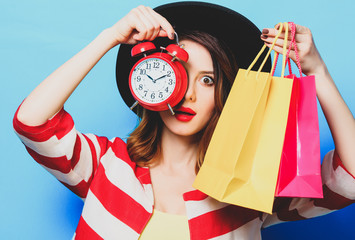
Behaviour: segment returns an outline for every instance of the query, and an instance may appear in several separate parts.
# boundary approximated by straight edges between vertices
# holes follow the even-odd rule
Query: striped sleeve
[[[41,165],[67,187],[81,198],[85,198],[94,173],[97,168],[100,157],[104,154],[108,147],[109,143],[108,139],[104,137],[100,137],[90,134],[85,135],[76,131],[72,117],[62,108],[55,116],[43,124],[38,126],[28,126],[20,122],[17,117],[17,111],[14,117],[13,122],[14,129],[16,133],[25,146],[30,155]]]
[[[248,239],[260,239],[260,229],[261,221],[260,219],[261,213],[257,211],[226,203],[220,202],[205,194],[197,190],[186,192],[183,196],[186,204],[187,215],[189,222],[191,240],[212,239],[216,240],[239,239],[247,239],[244,237],[248,236]]]
[[[326,155],[323,160],[322,169],[323,193],[324,197],[320,199],[296,198],[277,198],[274,203],[273,215],[265,215],[265,219],[263,227],[265,227],[282,222],[305,219],[323,215],[345,207],[355,202],[355,177],[350,174],[343,165],[337,153],[333,150]]]

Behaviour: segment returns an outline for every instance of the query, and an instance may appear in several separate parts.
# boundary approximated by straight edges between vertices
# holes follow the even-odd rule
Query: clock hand
[[[165,77],[169,75],[166,75],[168,74],[164,75],[152,81],[154,81],[155,84],[156,81]]]
[[[154,84],[155,82],[155,81],[152,77],[147,74],[146,75],[147,77],[153,81]]]

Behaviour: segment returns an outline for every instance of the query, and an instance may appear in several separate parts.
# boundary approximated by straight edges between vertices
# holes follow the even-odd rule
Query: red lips
[[[186,122],[192,120],[192,118],[197,114],[192,109],[184,107],[183,108],[182,106],[177,109],[175,109],[175,118],[180,121]]]

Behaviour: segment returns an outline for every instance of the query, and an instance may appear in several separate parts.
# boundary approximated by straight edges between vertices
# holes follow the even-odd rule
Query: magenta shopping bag
[[[300,71],[300,78],[292,74],[290,64],[289,67],[291,75],[286,77],[294,79],[291,97],[288,120],[286,130],[284,143],[275,195],[279,197],[299,197],[322,198],[323,196],[321,173],[320,150],[319,128],[318,119],[316,93],[315,80],[315,76],[309,76],[303,77],[299,61],[297,57],[297,64]],[[292,32],[292,42],[297,56],[297,47],[294,39],[295,31],[294,23],[290,23]]]
[[[299,78],[294,75],[288,76],[294,79],[287,125],[277,184],[276,191],[276,196],[283,197],[300,197],[323,198],[321,174],[319,131],[317,108],[316,98],[315,81],[314,76],[302,77]]]

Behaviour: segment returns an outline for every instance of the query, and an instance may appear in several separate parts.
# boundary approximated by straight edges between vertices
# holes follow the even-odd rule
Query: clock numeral
[[[170,78],[168,84],[171,85],[173,84],[173,80],[171,79]]]
[[[145,75],[146,74],[146,70],[144,69],[139,69],[140,71],[140,75]]]
[[[167,86],[165,90],[167,93],[169,90],[169,88]]]
[[[167,77],[171,77],[171,71],[167,71]]]
[[[137,82],[140,82],[141,81],[141,77],[139,76],[137,76],[136,80],[137,78]]]
[[[146,69],[151,69],[151,64],[149,63],[146,64]]]
[[[166,65],[163,65],[163,71],[165,71],[165,69]]]
[[[148,91],[146,89],[144,92],[144,96],[146,97]]]
[[[144,89],[143,88],[143,85],[141,83],[138,88],[140,90]]]
[[[163,92],[159,92],[159,96],[158,94],[159,98],[163,98]]]
[[[155,93],[152,93],[151,95],[151,99],[155,99]]]
[[[153,62],[153,68],[159,68],[160,64],[159,62]]]

